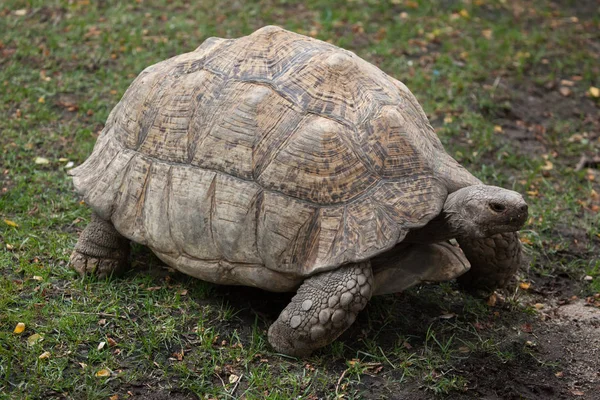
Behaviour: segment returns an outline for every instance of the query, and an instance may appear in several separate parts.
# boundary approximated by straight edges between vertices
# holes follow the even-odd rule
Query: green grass
[[[581,153],[599,153],[598,101],[587,92],[591,86],[600,87],[599,60],[592,49],[600,43],[599,14],[543,2],[472,1],[468,2],[383,1],[307,1],[215,2],[19,1],[7,0],[0,10],[0,209],[0,398],[50,398],[105,399],[117,394],[122,400],[134,394],[178,392],[181,398],[337,398],[386,397],[403,392],[412,398],[468,393],[477,376],[459,367],[485,359],[505,365],[553,369],[510,333],[512,327],[536,320],[537,314],[523,304],[523,294],[510,292],[505,303],[495,307],[456,290],[453,284],[415,288],[403,295],[376,298],[343,338],[304,361],[275,355],[267,343],[266,330],[290,297],[243,289],[218,287],[167,271],[149,252],[138,247],[134,252],[134,271],[110,281],[81,280],[66,265],[78,233],[89,222],[90,210],[81,204],[66,173],[66,163],[80,164],[90,153],[107,116],[134,77],[148,65],[194,48],[209,36],[238,37],[267,24],[276,24],[346,47],[401,80],[416,94],[449,152],[484,181],[525,193],[532,215],[522,235],[531,264],[519,272],[520,279],[533,282],[533,288],[562,279],[574,295],[589,296],[600,291],[600,198],[600,174],[595,170],[574,171]],[[558,94],[561,79],[573,82],[568,98]],[[11,333],[19,321],[27,326],[22,335]],[[40,334],[44,340],[28,346],[27,337]],[[35,163],[40,156],[49,163]]]

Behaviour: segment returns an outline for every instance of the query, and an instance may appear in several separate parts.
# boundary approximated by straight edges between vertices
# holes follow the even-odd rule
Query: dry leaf
[[[559,88],[560,95],[567,97],[571,95],[572,93],[572,91],[567,87],[563,87]]]
[[[4,220],[5,224],[6,224],[12,227],[18,227],[19,225],[13,221],[5,219]]]
[[[593,277],[589,275],[587,275],[584,277],[584,281],[592,281],[593,279]]]
[[[566,86],[573,87],[575,84],[576,83],[570,80],[569,80],[564,79],[560,81],[560,83],[562,86]]]
[[[188,290],[184,289],[185,290],[182,290],[178,293],[182,296],[186,296],[188,292]]]
[[[149,291],[156,291],[162,289],[162,287],[160,286],[156,286],[154,287],[150,287],[145,290]]]
[[[519,285],[520,288],[524,290],[528,290],[531,286],[531,283],[527,282],[521,282]]]
[[[27,338],[27,344],[30,346],[32,346],[44,340],[43,336],[37,333],[32,335]]]
[[[497,297],[496,293],[491,294],[487,300],[487,305],[491,307],[495,306],[497,302]]]
[[[466,9],[462,9],[459,13],[463,18],[469,18],[469,13]]]
[[[14,11],[13,14],[17,16],[24,16],[26,15],[28,10],[26,9],[19,9]]]
[[[38,99],[38,103],[42,103],[41,104],[45,103],[45,99],[43,96]]]
[[[486,29],[481,31],[483,37],[484,36],[488,40],[492,38],[492,30],[490,29]]]
[[[600,97],[600,89],[592,86],[592,87],[589,88],[588,92],[590,95],[591,96],[596,98]]]
[[[577,390],[572,390],[571,393],[575,396],[584,396],[585,394],[584,392]]]
[[[109,337],[107,339],[108,344],[110,347],[114,347],[117,346],[117,342],[113,339]]]
[[[547,171],[552,170],[553,168],[553,163],[547,160],[546,159],[545,165],[540,169]]]
[[[13,250],[14,248],[14,246],[10,244],[7,243],[6,246],[7,250]]]
[[[25,324],[21,322],[18,322],[16,326],[13,332],[13,333],[17,334],[21,334],[25,329]]]
[[[36,275],[31,278],[34,280],[39,281],[43,281],[43,277],[42,276],[38,276]]]
[[[235,375],[236,374],[231,374],[229,377],[229,383],[233,383],[232,384],[238,381],[239,380],[239,376]]]
[[[102,350],[106,344],[105,340],[104,342],[103,340],[102,342],[100,342],[97,348],[98,351]]]
[[[119,395],[117,394],[114,395],[109,397],[109,400],[119,400]]]
[[[534,303],[534,307],[538,310],[542,309],[543,307],[544,309],[544,304],[540,303],[536,303],[535,305]]]
[[[46,158],[42,157],[38,157],[34,160],[35,164],[42,165],[48,164],[51,162]]]
[[[497,125],[495,126],[494,127],[494,133],[502,133],[503,131],[503,130],[502,126]]]
[[[43,352],[38,358],[41,359],[46,359],[50,357],[51,353],[48,351]]]
[[[97,377],[109,377],[111,374],[110,370],[106,369],[101,369],[103,370],[99,370],[95,375]]]

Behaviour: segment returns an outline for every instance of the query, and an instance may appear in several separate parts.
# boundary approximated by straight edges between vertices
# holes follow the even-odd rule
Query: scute
[[[447,171],[458,165],[444,150],[419,105],[405,86],[355,55],[333,45],[268,26],[247,37],[231,40],[211,38],[195,50],[149,67],[141,73],[112,112],[90,158],[72,172],[76,188],[99,216],[112,221],[119,233],[136,242],[148,245],[162,260],[184,272],[213,282],[256,286],[271,290],[290,290],[305,277],[347,263],[363,261],[389,249],[402,240],[409,230],[422,226],[439,213],[452,183]],[[461,179],[471,179],[465,171]]]

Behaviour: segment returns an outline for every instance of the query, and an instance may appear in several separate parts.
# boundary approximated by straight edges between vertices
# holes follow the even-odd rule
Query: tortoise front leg
[[[482,239],[458,239],[459,244],[471,264],[471,269],[463,275],[458,278],[458,282],[469,289],[480,290],[492,290],[506,286],[514,275],[523,261],[522,249],[517,232],[504,233],[498,234],[491,237]]]
[[[129,240],[119,234],[110,221],[103,220],[94,213],[92,213],[92,217],[90,222],[81,234],[73,252],[70,258],[70,266],[82,276],[93,274],[101,278],[107,277],[112,274],[117,274],[123,271],[127,265],[129,252]]]
[[[279,352],[295,356],[307,356],[313,351],[332,342],[346,330],[354,321],[357,315],[366,305],[372,294],[373,288],[373,277],[370,262],[361,263],[342,266],[332,271],[321,273],[305,280],[290,303],[282,312],[277,320],[271,326],[268,333],[269,343]]]

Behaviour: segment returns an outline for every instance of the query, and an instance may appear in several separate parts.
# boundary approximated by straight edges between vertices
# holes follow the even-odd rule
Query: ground
[[[214,2],[139,0],[135,2],[91,1],[7,1],[0,8],[0,248],[0,398],[23,399],[198,399],[220,398],[515,399],[600,399],[600,175],[598,171],[600,146],[600,3],[596,1],[418,1],[398,0]],[[104,281],[80,278],[66,266],[69,255],[91,212],[78,198],[65,171],[86,159],[110,111],[135,76],[148,65],[196,47],[209,36],[238,37],[267,24],[276,24],[347,48],[404,82],[416,94],[449,153],[484,181],[522,192],[530,206],[530,219],[520,235],[528,260],[508,288],[484,299],[462,292],[454,282],[416,287],[402,294],[375,298],[341,339],[303,360],[276,355],[266,342],[266,331],[292,295],[212,285],[172,272],[142,246],[134,246],[131,270],[122,277]]]

